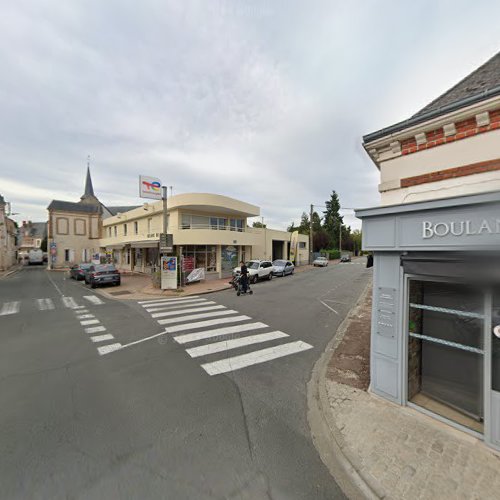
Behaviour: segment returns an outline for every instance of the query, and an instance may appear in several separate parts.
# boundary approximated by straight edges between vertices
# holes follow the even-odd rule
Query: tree
[[[339,248],[339,239],[341,227],[343,223],[343,218],[340,214],[340,202],[337,193],[333,189],[330,200],[326,201],[326,210],[323,212],[324,216],[324,224],[323,226],[330,239],[330,248]]]
[[[301,218],[300,224],[298,228],[297,228],[300,234],[309,234],[310,225],[309,218],[308,214],[305,212],[303,212]]]
[[[297,227],[296,227],[294,222],[292,220],[292,222],[287,228],[287,232],[293,232],[297,230]]]
[[[264,224],[261,222],[255,221],[257,222],[253,222],[252,227],[257,228],[266,228],[267,226],[268,225]]]
[[[318,213],[317,212],[313,212],[312,216],[313,232],[315,233],[320,231],[323,230],[322,224],[322,220]]]
[[[329,243],[329,239],[328,235],[324,229],[320,229],[319,231],[313,233],[313,252],[319,252],[320,250],[328,248]]]
[[[46,236],[42,239],[41,244],[41,246],[40,247],[43,252],[47,252],[47,238]]]

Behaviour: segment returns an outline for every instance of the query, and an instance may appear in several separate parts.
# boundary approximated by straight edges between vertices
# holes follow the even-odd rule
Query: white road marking
[[[80,319],[84,319],[95,318],[95,315],[91,314],[80,314],[82,315],[77,315],[77,318]]]
[[[289,337],[286,333],[279,331],[274,331],[272,332],[254,335],[208,344],[188,349],[185,351],[193,358],[212,354],[238,348],[241,347],[274,340],[280,338]]]
[[[122,346],[119,342],[114,344],[110,344],[105,346],[98,347],[97,349],[100,355],[104,355],[122,348]]]
[[[138,304],[148,304],[157,302],[161,303],[166,302],[174,302],[188,300],[195,298],[199,298],[199,296],[194,295],[192,296],[184,297],[170,298],[166,298],[162,299],[160,298],[143,301],[138,301]],[[142,306],[145,307],[147,306]]]
[[[225,306],[221,305],[215,305],[211,306],[207,306],[187,309],[162,312],[154,313],[150,316],[153,318],[181,315],[185,313],[189,313],[203,311],[208,311],[212,310],[225,309]]]
[[[166,333],[174,333],[187,330],[207,327],[219,324],[225,324],[235,322],[239,322],[248,320],[252,319],[250,317],[245,315],[240,315],[242,316],[238,316],[227,318],[223,318],[215,319],[204,321],[191,323],[180,325],[176,325],[166,328]]]
[[[97,324],[99,323],[99,320],[97,319],[89,319],[91,320],[86,320],[80,321],[80,324],[84,326],[86,325]]]
[[[63,296],[62,298],[63,304],[64,302],[65,307],[73,309],[78,308],[78,306],[73,297],[69,297]]]
[[[91,296],[84,296],[84,298],[93,304],[98,305],[104,304],[104,302],[98,297],[94,295],[89,295]]]
[[[185,301],[178,304],[168,303],[161,305],[156,305],[153,307],[145,307],[145,311],[152,312],[164,310],[169,310],[180,309],[185,307],[189,307],[199,305],[212,304],[216,303],[212,301],[208,301],[205,299],[194,299],[192,300]]]
[[[166,331],[162,331],[162,332],[150,336],[145,338],[140,339],[136,341],[130,342],[132,343],[122,345],[121,349],[129,347],[142,343],[160,336],[164,336],[167,332]]]
[[[258,364],[310,349],[314,346],[301,341],[297,341],[281,345],[256,351],[249,353],[224,359],[210,363],[202,364],[202,368],[210,375],[215,375],[234,371],[239,369]]]
[[[76,313],[79,314],[89,313],[89,310],[88,309],[84,309],[74,308],[77,309]],[[82,305],[81,307],[83,307]]]
[[[333,312],[338,315],[340,314],[334,309],[324,302],[320,300],[319,302]]]
[[[36,299],[36,302],[39,310],[51,310],[55,308],[54,305],[53,301],[49,298],[45,298],[43,299]]]
[[[184,316],[173,318],[161,319],[157,322],[162,325],[166,325],[170,324],[207,318],[219,316],[224,316],[234,314],[238,314],[238,312],[234,310],[225,310],[221,311],[216,311],[203,313]]]
[[[101,332],[106,331],[106,328],[103,326],[97,326],[95,327],[88,327],[84,329],[85,333],[91,334]]]
[[[20,306],[20,302],[19,301],[16,301],[12,302],[8,302],[4,303],[1,310],[0,311],[0,316],[7,315],[15,314],[20,311],[19,310]]]
[[[104,334],[106,335],[95,336],[91,337],[92,342],[96,343],[97,342],[101,342],[113,339],[114,337],[113,335],[109,334]]]
[[[47,276],[49,280],[56,289],[61,296],[64,297],[64,295],[60,289],[52,279],[49,273],[46,273],[46,277]]]
[[[75,309],[82,309],[86,307],[82,305],[78,305],[72,308]]]
[[[220,328],[193,333],[180,335],[174,337],[174,340],[180,344],[183,344],[200,340],[217,337],[230,334],[244,332],[268,327],[268,324],[258,322],[253,323]]]

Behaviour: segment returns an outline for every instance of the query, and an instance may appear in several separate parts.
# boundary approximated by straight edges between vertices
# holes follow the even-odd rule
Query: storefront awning
[[[159,241],[147,240],[142,240],[144,241],[139,241],[131,242],[130,244],[132,248],[158,248],[159,244]]]

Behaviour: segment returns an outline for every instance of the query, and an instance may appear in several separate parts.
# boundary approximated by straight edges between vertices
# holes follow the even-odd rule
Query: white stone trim
[[[425,144],[427,142],[427,138],[425,133],[423,132],[415,135],[415,138],[417,145]]]
[[[479,127],[486,126],[490,124],[490,121],[489,112],[486,111],[478,114],[475,116],[478,128]]]
[[[444,125],[443,126],[444,136],[451,136],[456,134],[456,130],[455,123],[449,123]]]

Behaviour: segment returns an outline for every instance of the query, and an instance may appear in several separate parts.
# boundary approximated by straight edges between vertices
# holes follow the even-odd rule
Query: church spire
[[[87,161],[87,172],[84,193],[81,198],[81,202],[88,203],[99,203],[94,193],[91,176],[90,171],[90,156],[88,156]]]

